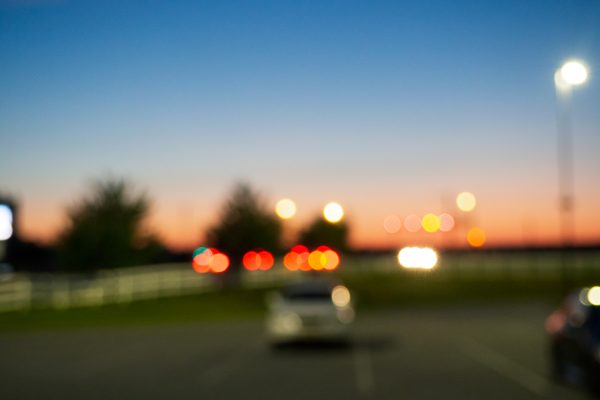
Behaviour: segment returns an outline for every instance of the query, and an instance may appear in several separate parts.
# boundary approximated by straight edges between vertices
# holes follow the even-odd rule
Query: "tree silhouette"
[[[143,232],[143,223],[149,211],[149,201],[145,193],[135,193],[128,183],[119,179],[106,179],[93,182],[90,195],[82,199],[68,210],[69,224],[60,237],[58,247],[61,266],[67,269],[92,271],[102,268],[112,268],[151,262],[164,252],[164,248],[154,236]]]
[[[335,224],[327,222],[322,217],[317,217],[304,229],[299,233],[299,243],[312,247],[323,245],[331,247],[339,251],[344,251],[348,250],[348,242],[347,244],[349,230],[348,225],[344,222],[340,222]]]
[[[280,221],[266,205],[260,196],[249,185],[242,183],[236,186],[221,210],[219,221],[213,226],[207,230],[206,239],[209,245],[217,248],[230,256],[231,264],[230,270],[234,271],[239,268],[243,254],[251,249],[262,248],[274,252],[280,251],[282,228]]]

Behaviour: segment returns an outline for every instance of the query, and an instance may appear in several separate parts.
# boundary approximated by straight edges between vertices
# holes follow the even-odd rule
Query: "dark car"
[[[591,288],[584,288],[568,296],[559,309],[555,310],[546,320],[545,327],[550,336],[550,351],[553,377],[558,381],[585,385],[597,394],[600,394],[600,286],[595,286]]]

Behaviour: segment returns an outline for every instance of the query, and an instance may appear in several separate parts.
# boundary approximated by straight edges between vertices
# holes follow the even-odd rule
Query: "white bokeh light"
[[[12,211],[8,205],[0,204],[0,240],[7,240],[12,237],[13,231],[13,216]]]

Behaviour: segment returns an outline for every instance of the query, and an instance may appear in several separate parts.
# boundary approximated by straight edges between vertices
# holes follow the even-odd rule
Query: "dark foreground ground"
[[[316,346],[303,345],[274,351],[266,347],[260,320],[237,322],[182,322],[165,325],[65,329],[42,331],[0,333],[0,399],[30,399],[79,398],[83,399],[134,398],[293,399],[511,399],[579,399],[588,397],[582,390],[553,384],[547,377],[546,343],[542,322],[551,308],[542,302],[522,302],[492,305],[461,305],[377,311],[359,315],[353,344],[346,347]]]

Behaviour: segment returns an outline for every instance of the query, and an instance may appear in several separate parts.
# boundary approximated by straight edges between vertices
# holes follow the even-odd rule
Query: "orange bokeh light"
[[[206,273],[210,271],[210,267],[209,264],[212,257],[212,250],[202,247],[194,251],[192,262],[193,269],[198,273]]]
[[[292,271],[301,270],[305,271],[310,270],[310,266],[308,264],[309,251],[307,247],[302,245],[295,245],[284,257],[284,265],[288,270]]]
[[[301,270],[306,271],[315,270],[313,271],[326,270],[335,270],[339,265],[340,261],[340,257],[338,253],[328,247],[323,245],[311,252],[305,246],[297,245],[292,248],[284,257],[283,263],[286,268],[291,271]]]
[[[212,272],[218,274],[225,272],[229,268],[230,264],[229,257],[218,250],[214,248],[207,248],[201,247],[193,252],[192,267],[198,273],[205,273]]]
[[[209,265],[210,265],[211,269],[213,273],[219,274],[224,272],[229,268],[230,262],[229,258],[224,254],[222,253],[218,253],[213,256]]]
[[[471,247],[481,247],[485,244],[486,240],[486,235],[484,230],[478,227],[474,227],[470,229],[469,230],[467,234],[467,241]]]
[[[333,270],[337,268],[339,264],[340,260],[339,255],[328,247],[326,246],[319,246],[315,251],[311,252],[309,256],[308,261],[310,268],[316,271],[321,270]]]

